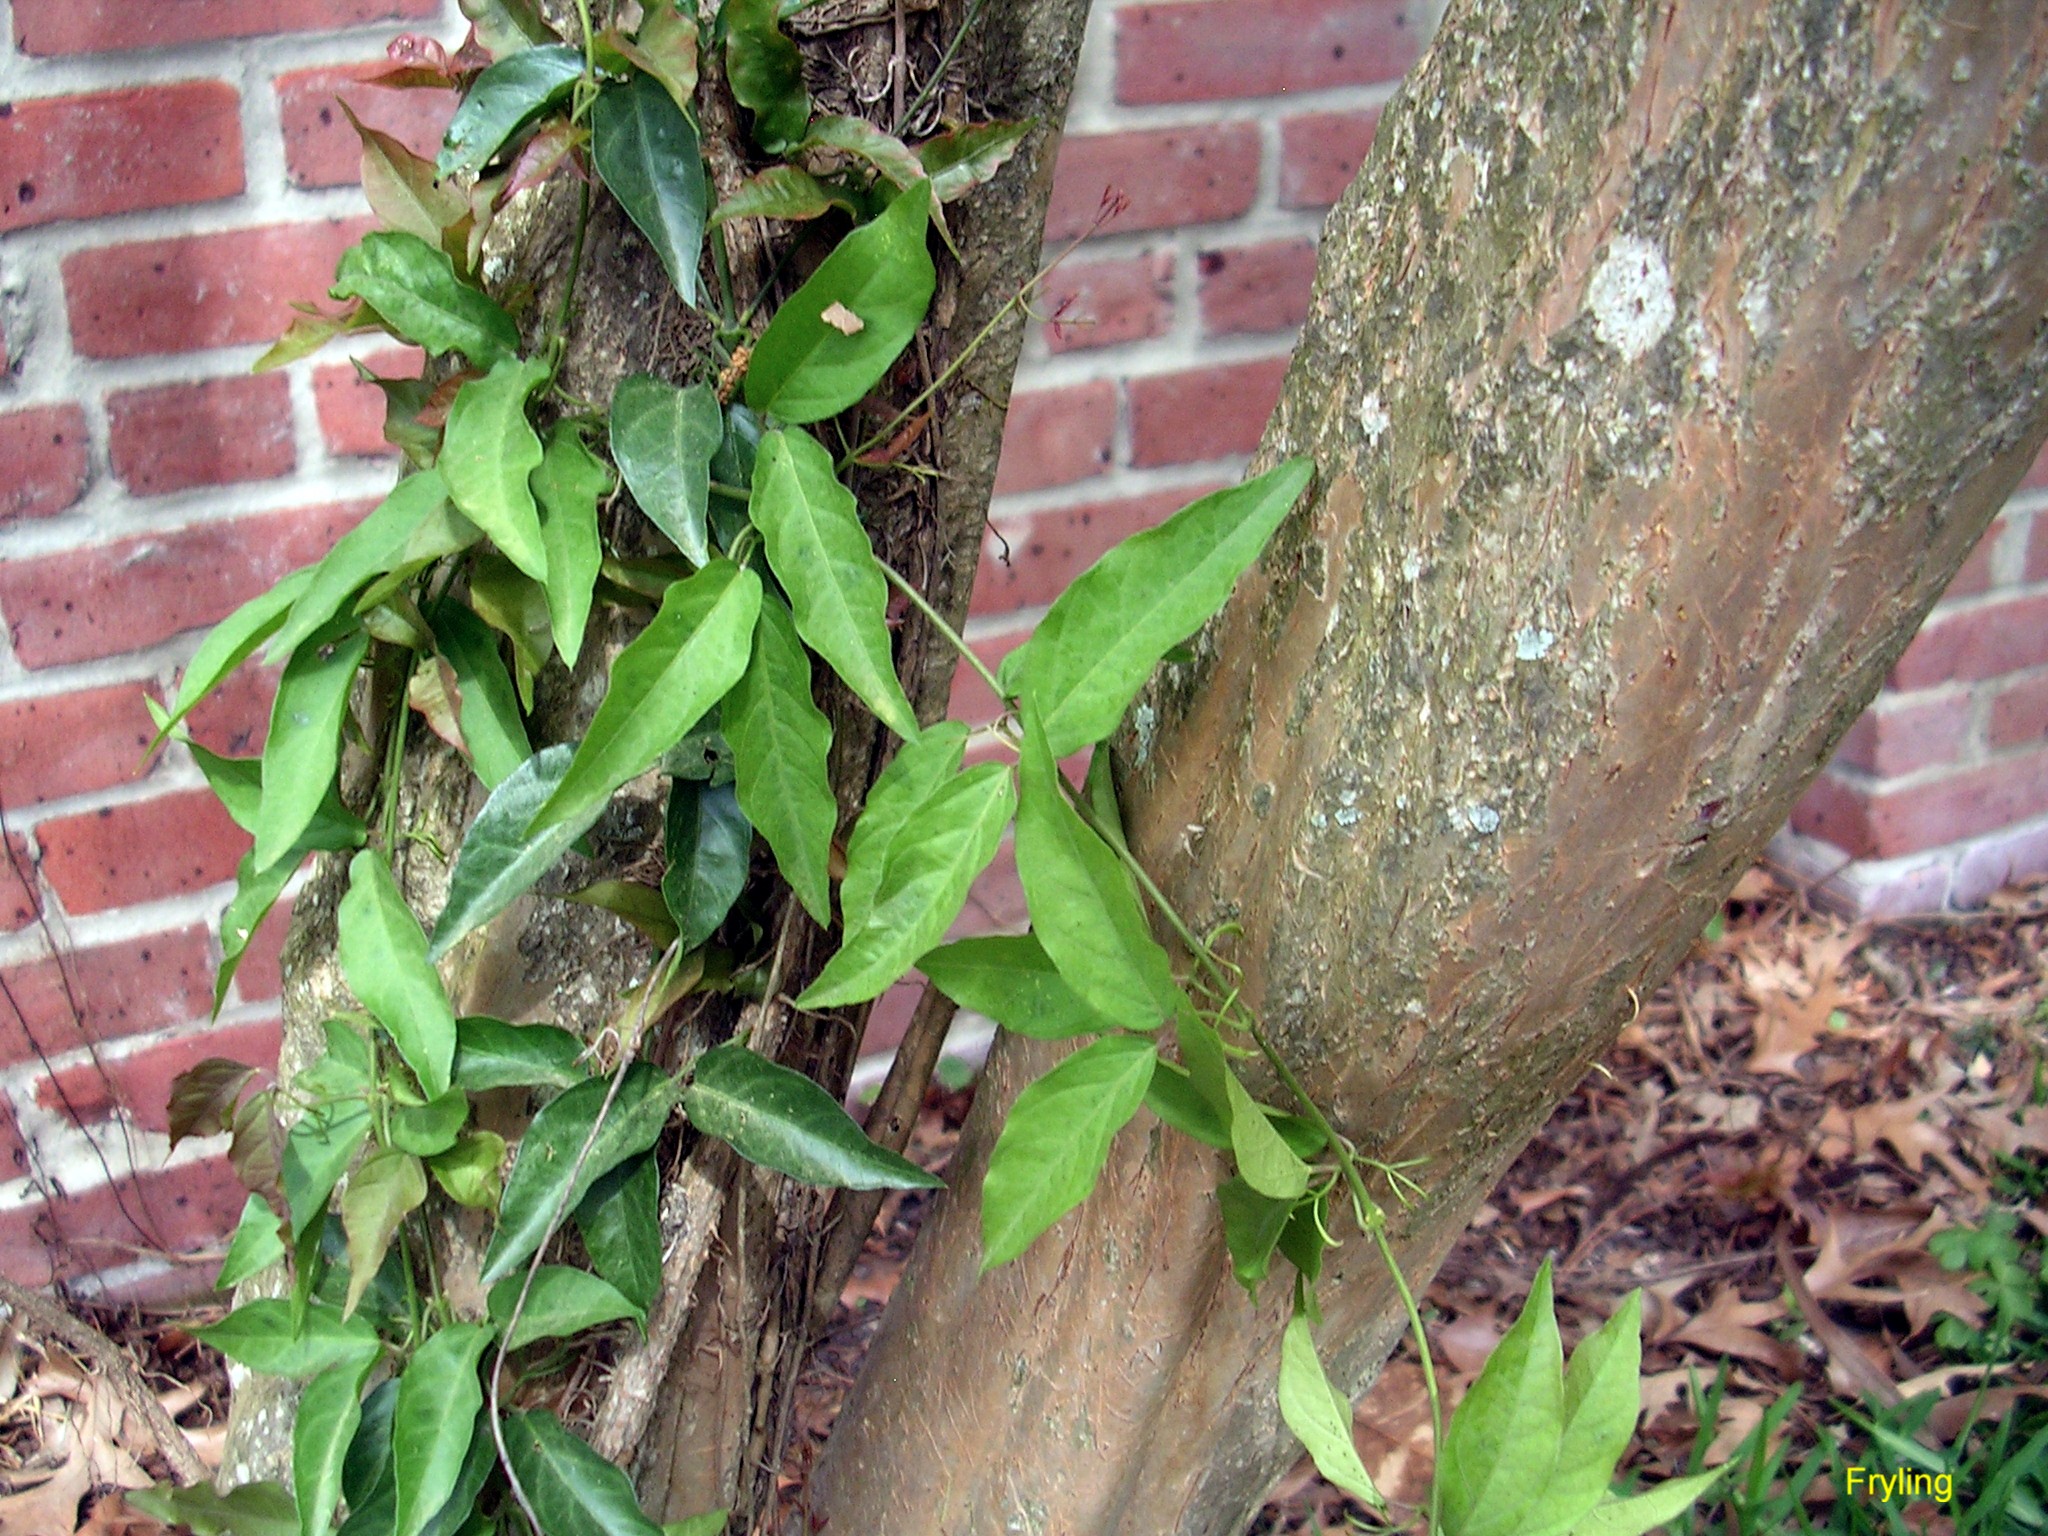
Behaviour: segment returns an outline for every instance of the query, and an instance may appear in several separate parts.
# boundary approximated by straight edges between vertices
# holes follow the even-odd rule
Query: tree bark
[[[2048,434],[2048,15],[1997,3],[1475,3],[1457,6],[1381,124],[1369,164],[1330,222],[1310,319],[1258,461],[1310,454],[1319,483],[1185,665],[1166,667],[1127,721],[1118,756],[1132,842],[1198,932],[1231,921],[1246,996],[1339,1128],[1377,1159],[1417,1159],[1425,1197],[1393,1218],[1396,1252],[1419,1289],[1513,1155],[1657,985],[1852,723]],[[1006,1104],[1058,1051],[1008,1037],[999,1043],[941,1199],[819,1472],[816,1504],[834,1533],[1228,1536],[1297,1455],[1272,1393],[1287,1288],[1271,1281],[1254,1305],[1234,1282],[1212,1206],[1216,1156],[1144,1118],[1119,1138],[1100,1192],[1015,1264],[978,1279],[978,1183]],[[1402,1327],[1393,1291],[1367,1243],[1351,1232],[1327,1266],[1319,1347],[1345,1390],[1367,1386]]]

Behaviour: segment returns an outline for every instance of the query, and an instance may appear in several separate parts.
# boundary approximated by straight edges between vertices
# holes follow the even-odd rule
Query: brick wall
[[[146,692],[164,693],[206,626],[284,571],[314,557],[389,486],[377,405],[334,352],[258,378],[247,367],[365,225],[352,134],[331,103],[338,87],[365,121],[427,150],[448,104],[347,83],[402,28],[457,38],[451,0],[0,0],[10,46],[0,70],[0,378],[0,782],[8,859],[0,867],[0,1269],[31,1282],[102,1275],[130,1293],[182,1283],[152,1252],[215,1243],[241,1202],[215,1141],[168,1152],[162,1105],[169,1077],[205,1053],[266,1061],[276,1050],[279,916],[259,935],[218,1024],[207,1023],[216,918],[243,843],[177,750],[141,771]],[[991,661],[1018,642],[1063,583],[1112,543],[1243,470],[1305,308],[1318,224],[1368,148],[1375,117],[1430,24],[1427,0],[1097,0],[1049,223],[1051,249],[1080,243],[1048,281],[1020,380],[969,635]],[[2020,854],[2026,869],[2048,864],[2048,511],[2048,468],[2009,511],[1796,823],[1783,848],[1851,896],[1928,904],[1979,897]],[[272,681],[247,672],[199,715],[196,734],[219,751],[258,748]],[[1023,911],[1007,859],[981,883],[966,922],[1011,927]],[[956,714],[985,719],[992,703],[969,677],[955,687]],[[873,1043],[890,1044],[908,1007],[900,993],[879,1010]],[[365,352],[388,374],[409,359],[372,343]]]

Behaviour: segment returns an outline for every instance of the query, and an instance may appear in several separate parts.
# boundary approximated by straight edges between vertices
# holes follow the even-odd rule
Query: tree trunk
[[[1185,665],[1162,673],[1118,740],[1132,841],[1197,931],[1232,922],[1246,996],[1339,1128],[1379,1160],[1419,1159],[1424,1198],[1394,1219],[1395,1250],[1419,1289],[1517,1150],[1656,986],[1831,752],[2036,453],[2048,424],[2048,14],[2007,3],[1474,3],[1456,7],[1382,123],[1368,167],[1330,221],[1310,320],[1259,459],[1312,455],[1319,485]],[[1144,1117],[1119,1139],[1101,1192],[1014,1264],[978,1280],[977,1187],[1005,1106],[1057,1050],[1009,1038],[999,1044],[941,1200],[820,1470],[817,1506],[835,1533],[1228,1536],[1297,1455],[1272,1393],[1287,1288],[1271,1282],[1254,1305],[1233,1281],[1210,1198],[1217,1158]],[[1363,1391],[1401,1329],[1392,1288],[1355,1232],[1330,1258],[1319,1345],[1341,1387]]]

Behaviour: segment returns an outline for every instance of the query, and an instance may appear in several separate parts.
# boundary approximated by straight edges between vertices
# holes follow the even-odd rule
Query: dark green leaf
[[[687,952],[706,942],[724,919],[745,885],[751,859],[753,828],[742,812],[733,786],[713,787],[680,778],[672,779],[665,820],[666,867],[660,893],[677,928],[680,947]]]
[[[1203,1096],[1183,1069],[1162,1059],[1156,1068],[1146,1096],[1146,1106],[1163,1122],[1205,1144],[1223,1151],[1231,1150],[1227,1122]]]
[[[727,1044],[700,1055],[683,1098],[685,1114],[698,1130],[724,1139],[750,1161],[816,1186],[860,1189],[940,1187],[940,1181],[897,1154],[872,1143],[835,1098],[810,1079],[740,1046]]]
[[[545,1411],[507,1414],[502,1427],[508,1458],[548,1536],[661,1536],[660,1529],[640,1511],[631,1483],[624,1472],[602,1458]]]
[[[712,211],[709,222],[714,227],[732,218],[755,217],[801,222],[817,218],[835,207],[854,212],[851,198],[794,165],[773,165],[746,179]]]
[[[167,1483],[127,1492],[124,1499],[134,1509],[199,1536],[298,1536],[300,1527],[292,1494],[279,1484],[267,1481],[245,1484],[222,1495],[206,1482],[183,1488]]]
[[[429,470],[404,477],[384,501],[340,540],[313,569],[310,580],[266,650],[271,661],[287,656],[308,636],[337,617],[355,594],[371,579],[403,563],[407,547],[428,519],[450,515],[445,484],[437,472]]]
[[[367,653],[368,637],[354,618],[345,615],[315,633],[299,646],[280,677],[263,756],[264,791],[255,834],[252,863],[260,873],[294,848],[328,796],[339,763],[341,729],[356,671]]]
[[[1251,1097],[1234,1072],[1226,1073],[1225,1086],[1231,1107],[1230,1126],[1232,1148],[1240,1174],[1253,1189],[1269,1198],[1290,1203],[1306,1191],[1311,1171],[1271,1123],[1264,1108]]]
[[[598,174],[654,249],[685,304],[696,304],[698,296],[698,268],[709,200],[697,134],[664,85],[652,75],[642,73],[622,85],[606,86],[591,110],[593,158]]]
[[[597,1180],[622,1162],[654,1145],[677,1098],[674,1081],[646,1064],[637,1062],[628,1071],[579,1171],[575,1164],[610,1089],[608,1079],[591,1079],[568,1089],[537,1112],[522,1141],[501,1204],[498,1226],[485,1259],[482,1281],[492,1285],[530,1257],[553,1228],[558,1212],[565,1218]]]
[[[918,154],[914,153],[898,138],[862,118],[825,114],[810,122],[805,141],[805,148],[825,147],[859,158],[899,189],[909,188],[925,178],[926,173]]]
[[[612,472],[586,445],[579,430],[567,421],[558,423],[548,434],[542,462],[529,480],[537,503],[547,567],[546,594],[554,644],[565,664],[573,668],[580,653],[592,601],[592,590],[602,561],[598,505],[615,487]]]
[[[1226,1244],[1231,1255],[1235,1277],[1253,1296],[1269,1272],[1271,1256],[1289,1219],[1292,1207],[1288,1201],[1271,1199],[1255,1191],[1241,1176],[1234,1176],[1217,1189]]]
[[[953,201],[992,178],[1035,125],[1035,119],[1018,122],[987,122],[960,128],[935,137],[919,145],[916,154],[932,182],[934,197],[941,203]]]
[[[365,1366],[382,1347],[366,1318],[343,1319],[337,1311],[317,1304],[308,1308],[302,1329],[292,1328],[292,1303],[277,1298],[244,1303],[216,1324],[192,1330],[197,1337],[252,1371],[293,1379],[307,1379],[335,1365]]]
[[[516,1025],[490,1017],[472,1016],[458,1020],[454,1080],[469,1093],[508,1087],[573,1087],[589,1076],[581,1061],[584,1045],[574,1033],[546,1024]]]
[[[744,671],[762,591],[759,577],[722,559],[670,587],[654,620],[615,660],[607,693],[563,778],[526,833],[530,838],[571,823],[587,826],[618,787],[650,767],[730,689]]]
[[[662,1278],[662,1237],[659,1219],[660,1169],[655,1152],[649,1152],[629,1160],[597,1180],[576,1210],[574,1217],[595,1270],[644,1315],[653,1304]]]
[[[919,808],[958,773],[964,757],[968,728],[959,721],[940,721],[903,744],[870,789],[863,809],[851,833],[846,850],[847,866],[840,892],[841,913],[847,932],[865,927],[897,836],[913,820]]]
[[[623,378],[614,392],[610,431],[612,454],[638,506],[695,566],[704,566],[711,558],[706,528],[710,463],[724,436],[724,422],[712,387],[702,383],[679,389],[642,373]]]
[[[428,1170],[450,1199],[467,1208],[495,1210],[502,1193],[502,1169],[506,1148],[505,1140],[495,1132],[479,1130],[463,1133],[450,1149],[428,1159]],[[461,1058],[458,1052],[457,1072],[460,1077]]]
[[[726,68],[734,99],[754,114],[753,135],[759,145],[773,155],[788,152],[802,139],[810,113],[810,101],[804,86],[801,54],[777,26],[776,0],[727,0],[720,15],[727,26]]]
[[[1063,794],[1058,771],[1035,718],[1026,717],[1020,766],[1021,795],[1016,836],[1016,859],[1036,935],[1064,978],[1097,1011],[1125,1026],[1150,1029],[1177,1010],[1178,994],[1167,955],[1152,937],[1126,871],[1111,848],[1084,823]]]
[[[859,400],[880,380],[914,334],[930,304],[937,277],[926,243],[931,201],[928,182],[901,193],[881,217],[849,234],[777,311],[754,351],[745,382],[747,405],[798,425],[836,415]],[[855,317],[860,327],[849,335],[823,318],[833,305]]]
[[[1279,1405],[1283,1419],[1301,1441],[1324,1478],[1375,1509],[1385,1509],[1384,1501],[1360,1460],[1351,1434],[1352,1406],[1331,1385],[1317,1355],[1307,1319],[1298,1309],[1284,1331],[1278,1388]]]
[[[1143,1101],[1157,1057],[1150,1041],[1127,1035],[1111,1035],[1091,1043],[1024,1088],[1011,1108],[985,1172],[982,1195],[983,1273],[1018,1256],[1045,1230],[1088,1197],[1104,1168],[1116,1133],[1129,1121]]]
[[[280,1232],[280,1220],[260,1196],[251,1193],[247,1200],[214,1284],[216,1289],[226,1290],[284,1259],[286,1251]]]
[[[866,1001],[879,995],[945,935],[963,907],[973,882],[994,857],[1017,803],[1010,771],[1003,765],[987,762],[968,769],[930,796],[892,843],[871,912],[859,928],[847,933],[841,947],[798,1001],[799,1007],[819,1009]]]
[[[550,870],[603,809],[602,801],[579,817],[530,834],[527,830],[539,810],[559,788],[576,750],[574,746],[565,743],[545,749],[518,766],[494,789],[464,838],[450,881],[447,901],[436,924],[429,957],[438,961],[461,938],[505,909]]]
[[[1633,1433],[1640,1410],[1641,1292],[1633,1291],[1602,1327],[1575,1348],[1564,1378],[1563,1425],[1557,1458],[1546,1485],[1525,1515],[1523,1528],[1532,1536],[1565,1536],[1603,1500]]]
[[[896,674],[886,617],[888,586],[860,520],[855,497],[837,480],[830,455],[807,433],[793,430],[766,433],[759,446],[750,514],[761,532],[771,567],[790,597],[797,631],[886,725],[907,741],[919,734],[919,727]]]
[[[1523,1529],[1523,1517],[1536,1501],[1556,1463],[1563,1425],[1563,1360],[1553,1312],[1549,1262],[1545,1260],[1519,1318],[1499,1342],[1446,1428],[1438,1475],[1446,1536],[1509,1536]]]
[[[1295,1267],[1311,1287],[1320,1280],[1323,1254],[1335,1244],[1329,1240],[1327,1229],[1328,1193],[1320,1193],[1296,1204],[1278,1243],[1279,1250]]]
[[[439,652],[455,673],[460,694],[457,719],[475,772],[487,788],[495,790],[530,760],[532,752],[512,683],[499,654],[497,637],[487,624],[464,604],[450,598],[435,607],[431,620]]]
[[[341,1213],[347,1240],[350,1278],[343,1310],[344,1318],[353,1315],[363,1292],[374,1278],[403,1219],[424,1201],[428,1190],[424,1169],[415,1155],[387,1147],[372,1154],[351,1175],[341,1199]]]
[[[267,591],[241,606],[209,631],[183,672],[179,687],[150,747],[151,752],[186,714],[285,622],[286,615],[311,578],[311,568],[291,572]]]
[[[457,509],[487,534],[507,558],[537,581],[546,579],[546,553],[529,476],[542,463],[543,448],[526,415],[526,400],[550,375],[546,362],[506,357],[494,364],[486,376],[463,384],[450,407],[438,466]]]
[[[916,967],[960,1006],[983,1014],[1012,1032],[1043,1039],[1061,1039],[1113,1030],[1115,1023],[1094,1010],[1063,980],[1034,935],[992,936],[963,940],[926,953],[916,961]]]
[[[839,808],[829,780],[830,722],[812,700],[810,658],[802,646],[790,613],[780,600],[764,597],[756,618],[751,654],[745,670],[720,708],[724,735],[730,746],[739,807],[772,848],[781,874],[820,926],[830,926],[829,856]]]
[[[293,1431],[292,1464],[299,1536],[324,1536],[331,1529],[333,1516],[341,1498],[342,1466],[361,1419],[360,1394],[367,1362],[363,1365],[341,1364],[330,1367],[307,1384],[298,1400]]]
[[[290,1216],[293,1239],[297,1240],[325,1216],[331,1191],[371,1131],[370,1110],[358,1101],[314,1106],[294,1124],[287,1135],[280,1177]]]
[[[559,1265],[543,1265],[534,1275],[518,1320],[509,1337],[508,1349],[516,1350],[542,1339],[569,1338],[586,1329],[626,1319],[644,1320],[644,1313],[605,1280],[583,1270]],[[513,1308],[527,1279],[523,1269],[498,1282],[489,1293],[488,1314],[501,1332],[510,1325]]]
[[[343,1460],[341,1476],[342,1493],[350,1511],[342,1529],[341,1536],[389,1536],[395,1521],[395,1490],[391,1462],[391,1428],[398,1388],[397,1378],[386,1378],[362,1400],[360,1422]]]
[[[478,1374],[479,1361],[495,1335],[495,1328],[471,1323],[454,1323],[430,1335],[415,1352],[400,1379],[392,1424],[393,1467],[397,1493],[396,1536],[418,1536],[452,1494],[475,1432],[484,1395]]]
[[[447,253],[410,233],[375,231],[342,255],[331,295],[336,298],[360,297],[402,337],[434,353],[458,352],[483,369],[515,356],[519,343],[518,330],[508,315],[485,293],[460,279]]]
[[[455,1020],[440,979],[428,959],[425,936],[377,850],[365,849],[351,861],[349,889],[339,904],[337,949],[343,973],[352,991],[390,1034],[429,1098],[448,1092],[456,1035]]]
[[[478,170],[539,117],[567,102],[577,80],[584,74],[582,53],[566,45],[550,43],[517,51],[487,67],[470,85],[447,128],[435,168],[441,176]]]
[[[396,1103],[391,1106],[388,1117],[389,1140],[393,1146],[421,1157],[433,1157],[452,1147],[467,1121],[470,1105],[466,1094],[460,1085],[423,1105]],[[460,1025],[458,1021],[458,1054],[460,1049]]]
[[[1021,668],[1026,702],[1036,710],[1055,759],[1108,736],[1167,649],[1192,635],[1227,599],[1237,579],[1258,555],[1314,477],[1312,462],[1293,458],[1249,482],[1200,499],[1159,526],[1126,539],[1081,575],[1054,603],[1027,644]]]

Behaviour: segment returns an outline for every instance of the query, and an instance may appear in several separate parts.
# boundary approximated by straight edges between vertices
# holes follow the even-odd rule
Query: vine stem
[[[579,276],[592,202],[590,182],[585,178],[579,185],[579,205],[571,252],[567,268],[562,299],[557,315],[554,329],[556,342],[565,342],[577,280]],[[554,371],[560,371],[561,353],[558,349]]]
[[[396,827],[403,763],[411,706],[407,694],[409,678],[399,684],[399,695],[395,702],[382,775],[383,799],[382,829],[386,855],[395,862],[398,850]]]
[[[991,337],[1013,309],[1024,303],[1050,269],[1049,265],[1024,283],[1017,293],[1010,296],[960,353],[922,390],[881,428],[846,453],[834,467],[841,476],[871,449],[892,439],[897,431],[942,390]]]
[[[942,84],[967,36],[979,19],[986,0],[971,0],[961,25],[947,46],[926,82],[908,104],[896,114],[891,132],[900,134]]]
[[[985,681],[1000,701],[1004,696],[1003,687],[995,675],[975,653],[961,635],[950,626],[907,578],[877,556],[877,563],[888,578]]]

